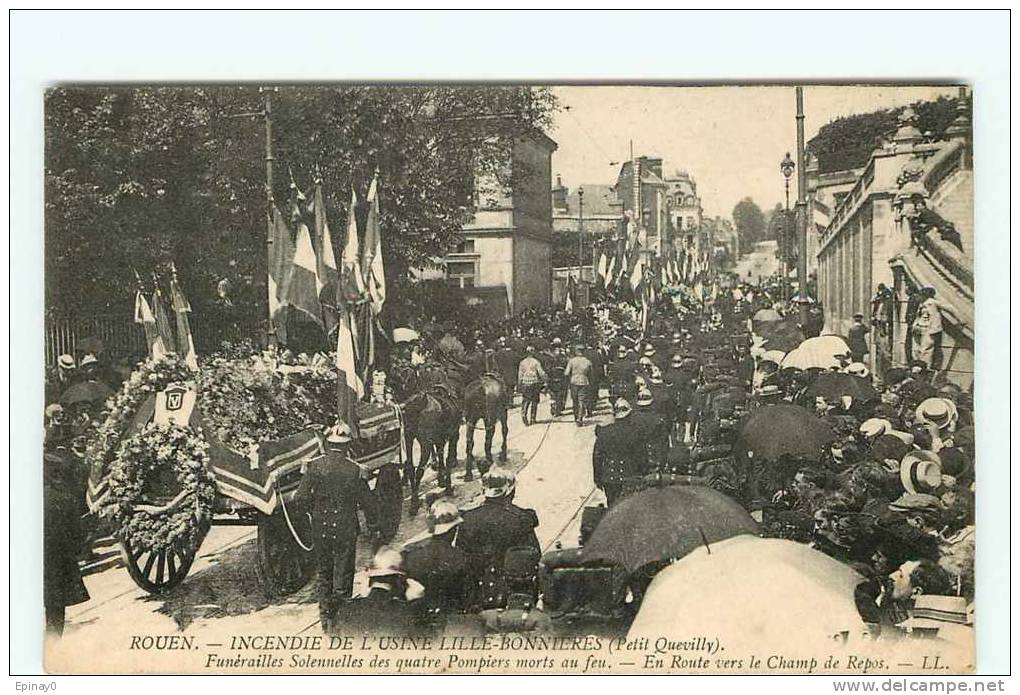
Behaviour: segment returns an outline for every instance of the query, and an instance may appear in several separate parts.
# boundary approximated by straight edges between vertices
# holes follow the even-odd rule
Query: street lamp
[[[780,250],[782,263],[781,265],[783,275],[781,289],[785,300],[786,284],[788,278],[789,244],[789,238],[790,234],[789,225],[790,220],[789,193],[790,180],[794,172],[796,165],[788,151],[780,163],[780,170],[784,178],[785,192],[785,210]]]
[[[582,273],[583,255],[583,207],[584,191],[583,187],[578,187],[579,209],[578,243],[578,282],[580,282]]]

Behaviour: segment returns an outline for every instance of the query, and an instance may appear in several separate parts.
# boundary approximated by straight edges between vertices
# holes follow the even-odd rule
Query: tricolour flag
[[[275,332],[278,340],[285,345],[287,340],[286,325],[286,314],[287,296],[295,252],[294,243],[290,231],[279,208],[273,203],[270,216],[268,233],[271,244],[268,278],[268,295],[270,320],[275,327]]]
[[[381,237],[380,212],[378,189],[378,171],[371,182],[367,197],[368,211],[366,222],[364,249],[362,259],[362,270],[364,274],[364,281],[371,303],[372,313],[375,317],[381,312],[386,296],[386,287]]]
[[[356,207],[357,201],[356,194],[352,185],[345,240],[342,251],[340,273],[339,296],[349,302],[357,302],[364,298],[365,292],[359,257],[360,244],[356,218]]]
[[[164,348],[171,353],[175,348],[175,340],[174,335],[165,306],[162,293],[154,273],[153,275],[154,288],[152,298],[152,308],[156,323],[157,330]]]
[[[191,306],[181,290],[177,281],[175,268],[171,278],[171,291],[173,307],[177,320],[178,351],[189,368],[197,371],[198,367],[193,338],[190,327],[190,321],[188,315],[191,311]]]
[[[353,323],[354,317],[347,302],[338,296],[338,310],[336,364],[338,371],[337,393],[338,399],[338,422],[347,428],[352,437],[358,437],[357,403],[364,396],[364,384],[358,372],[355,355]]]
[[[319,325],[323,324],[321,303],[319,299],[317,280],[317,260],[312,241],[311,232],[295,202],[293,216],[297,225],[294,256],[287,288],[286,301],[289,306],[301,312]]]
[[[573,312],[574,301],[573,296],[575,289],[574,277],[571,275],[568,277],[566,291],[566,298],[564,308],[568,312]]]
[[[155,317],[149,304],[142,291],[140,290],[136,292],[135,322],[142,325],[145,333],[149,356],[153,358],[158,359],[166,355],[166,348],[158,331]]]
[[[639,290],[643,286],[645,262],[643,256],[640,243],[636,242],[630,253],[631,258],[628,273],[629,281],[631,289],[635,296],[639,296]]]
[[[328,224],[321,182],[317,181],[313,197],[312,210],[314,217],[314,228],[312,238],[316,260],[316,289],[323,312],[323,322],[327,335],[336,327],[336,311],[335,302],[339,277],[338,265],[335,256],[331,233]]]
[[[600,253],[597,269],[597,276],[601,282],[600,284],[604,287],[608,284],[608,260],[606,251],[603,248]]]

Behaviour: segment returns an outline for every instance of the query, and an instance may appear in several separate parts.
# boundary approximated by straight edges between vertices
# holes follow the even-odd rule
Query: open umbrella
[[[419,340],[420,337],[418,332],[413,329],[406,327],[398,327],[393,329],[392,338],[394,343],[398,343],[413,342]]]
[[[849,396],[859,402],[870,402],[879,398],[878,392],[867,379],[846,373],[836,372],[823,372],[817,376],[807,388],[804,394],[809,397],[823,397],[829,400],[833,399],[837,400],[843,396]]]
[[[762,338],[765,349],[773,349],[788,352],[794,349],[804,342],[804,335],[793,318],[785,318],[780,321],[764,324],[760,328],[758,333]]]
[[[841,367],[841,358],[849,356],[850,352],[846,343],[840,336],[832,335],[825,335],[807,339],[786,355],[781,366],[785,368],[797,368],[803,370],[814,368],[826,370]]]
[[[760,356],[759,362],[771,362],[777,365],[780,364],[785,356],[785,352],[778,349],[768,349]]]
[[[627,497],[611,508],[599,523],[583,551],[586,559],[615,563],[632,572],[650,563],[684,557],[695,548],[713,544],[736,535],[758,533],[758,525],[735,500],[711,488],[695,486],[671,486],[644,490]]]
[[[696,548],[683,559],[660,571],[649,585],[627,637],[675,638],[693,635],[711,635],[725,646],[726,654],[747,654],[768,644],[771,654],[785,654],[781,647],[794,647],[798,655],[809,655],[813,648],[825,654],[832,650],[832,637],[842,632],[858,633],[865,628],[856,608],[854,590],[864,579],[847,565],[805,545],[792,541],[743,535],[703,548]]]
[[[800,456],[816,456],[824,446],[835,440],[835,435],[828,425],[805,408],[794,404],[781,403],[761,407],[746,418],[732,450],[738,461],[748,457],[760,460],[774,460],[783,455]]]
[[[762,334],[770,325],[784,321],[783,318],[776,310],[769,308],[758,310],[753,316],[751,324],[753,333]]]
[[[74,384],[66,389],[60,397],[60,401],[62,405],[69,406],[81,402],[101,402],[106,400],[114,391],[100,381],[90,380]]]

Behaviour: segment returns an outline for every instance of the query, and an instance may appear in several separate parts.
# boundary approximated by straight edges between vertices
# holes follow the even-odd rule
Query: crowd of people
[[[775,286],[753,286],[737,282],[716,295],[712,303],[663,300],[643,327],[627,307],[601,302],[581,311],[533,310],[512,321],[460,334],[448,325],[437,338],[407,347],[419,366],[453,359],[475,376],[487,373],[519,391],[524,425],[536,423],[539,394],[548,392],[554,417],[570,404],[576,424],[584,425],[597,399],[607,396],[615,419],[597,428],[592,473],[609,506],[643,486],[673,482],[709,485],[737,499],[760,523],[763,535],[802,541],[856,568],[865,579],[858,591],[858,606],[865,622],[892,625],[904,621],[909,603],[920,593],[973,599],[974,453],[973,402],[970,392],[941,379],[921,361],[877,375],[868,366],[867,328],[858,314],[849,335],[834,342],[831,365],[791,368],[767,338],[758,334],[753,317],[764,308],[794,322],[797,297],[785,304]],[[767,457],[749,450],[741,439],[745,424],[780,405],[792,406],[823,428],[822,446]],[[798,325],[804,339],[818,334],[823,327]],[[772,435],[778,439],[800,436],[779,427]],[[820,307],[812,305],[811,318],[821,316]],[[853,385],[851,389],[830,388],[831,383]]]
[[[559,308],[532,309],[505,321],[469,325],[439,324],[391,347],[373,384],[373,397],[399,403],[433,370],[459,372],[462,383],[485,375],[502,381],[514,404],[518,393],[524,426],[537,424],[539,400],[547,393],[554,419],[570,409],[577,427],[590,422],[598,402],[611,407],[613,422],[597,426],[592,465],[594,481],[609,505],[650,484],[707,484],[739,501],[761,525],[763,535],[802,541],[856,568],[865,579],[858,590],[858,605],[865,622],[892,625],[902,622],[917,593],[973,598],[974,498],[973,400],[970,392],[936,378],[931,358],[874,374],[868,364],[868,328],[859,314],[826,365],[791,367],[786,358],[797,346],[778,349],[754,317],[768,309],[788,325],[795,321],[797,296],[775,285],[750,285],[732,277],[718,286],[709,301],[684,294],[663,296],[644,321],[631,304],[606,300],[572,312]],[[383,547],[372,562],[368,595],[350,602],[353,570],[357,517],[328,511],[361,509],[370,527],[374,517],[357,475],[339,465],[320,476],[310,469],[298,494],[317,519],[317,544],[336,550],[319,556],[320,615],[325,630],[364,623],[377,629],[384,614],[401,630],[429,629],[469,615],[482,630],[534,630],[549,626],[539,607],[537,516],[513,504],[514,474],[497,465],[483,474],[484,504],[466,512],[442,500],[428,508],[428,535],[399,552]],[[822,427],[821,445],[799,449],[780,446],[776,456],[747,445],[745,425],[786,405]],[[75,440],[69,434],[89,402],[63,404],[55,390],[46,449],[51,459],[61,458]],[[80,359],[61,357],[53,388],[63,394],[76,385],[112,382],[93,356]],[[80,579],[70,572],[53,579],[55,605],[81,600]],[[812,303],[808,324],[795,326],[801,340],[822,333],[821,307]],[[340,429],[327,437],[327,447],[342,461],[350,437]],[[939,311],[920,302],[929,335]],[[775,427],[774,439],[797,439],[801,433]],[[918,339],[919,352],[937,350],[937,339]],[[844,391],[819,386],[829,381],[858,386]],[[50,475],[54,490],[66,487]]]

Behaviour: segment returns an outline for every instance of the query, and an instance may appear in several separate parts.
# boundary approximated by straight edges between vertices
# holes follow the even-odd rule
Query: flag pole
[[[272,284],[269,279],[272,264],[274,231],[273,226],[273,207],[274,203],[273,184],[273,166],[274,160],[272,144],[272,113],[271,88],[260,88],[264,99],[263,115],[264,119],[265,145],[265,161],[267,208],[267,227],[266,248],[267,270],[267,344],[271,349],[277,347],[277,335],[272,313]]]

